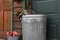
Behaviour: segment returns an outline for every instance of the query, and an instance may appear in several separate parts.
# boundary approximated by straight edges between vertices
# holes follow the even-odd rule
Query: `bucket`
[[[7,40],[19,40],[19,36],[9,36],[8,35]]]

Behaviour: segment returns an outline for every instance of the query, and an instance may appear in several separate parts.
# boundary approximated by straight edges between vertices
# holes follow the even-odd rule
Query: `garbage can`
[[[9,36],[8,35],[7,40],[19,40],[19,36]]]
[[[47,16],[46,15],[42,15],[38,14],[40,15],[23,15],[22,18],[22,30],[23,40],[46,40],[46,20]]]

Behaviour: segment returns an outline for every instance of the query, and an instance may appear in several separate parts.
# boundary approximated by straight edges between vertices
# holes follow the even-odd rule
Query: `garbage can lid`
[[[33,20],[37,21],[41,21],[41,22],[45,20],[46,19],[46,15],[41,15],[43,14],[35,15],[37,14],[33,15],[23,15],[22,17],[22,21],[26,21],[28,20],[31,21],[35,21]]]
[[[33,14],[35,15],[23,15],[22,18],[37,18],[46,17],[46,15],[38,14],[40,15],[36,14]]]

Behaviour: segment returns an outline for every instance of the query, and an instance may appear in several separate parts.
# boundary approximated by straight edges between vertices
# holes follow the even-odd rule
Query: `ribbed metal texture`
[[[19,40],[19,36],[9,36],[8,35],[7,40]]]
[[[32,1],[32,6],[35,12],[39,14],[44,14],[48,15],[47,18],[48,18],[47,21],[47,39],[50,40],[57,40],[57,34],[56,36],[57,32],[56,30],[58,30],[55,28],[59,27],[57,25],[58,22],[56,21],[60,19],[58,17],[57,13],[58,15],[56,8],[57,10],[56,6],[57,8],[56,3],[57,0],[39,0],[41,1],[37,0],[33,2]]]
[[[23,40],[46,40],[46,16],[44,15],[24,15],[22,18],[22,28]]]

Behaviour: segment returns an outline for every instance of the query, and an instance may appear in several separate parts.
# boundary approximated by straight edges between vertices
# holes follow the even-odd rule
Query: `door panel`
[[[3,10],[3,0],[0,0],[0,10]]]
[[[0,11],[0,31],[3,31],[3,11]]]
[[[11,14],[10,16],[11,12],[12,11],[4,11],[4,31],[10,31],[11,23]]]
[[[11,0],[4,0],[4,7],[3,5],[4,9],[5,10],[10,10],[11,8]]]
[[[0,37],[2,37],[3,33],[2,34],[3,30],[3,11],[0,11]]]

